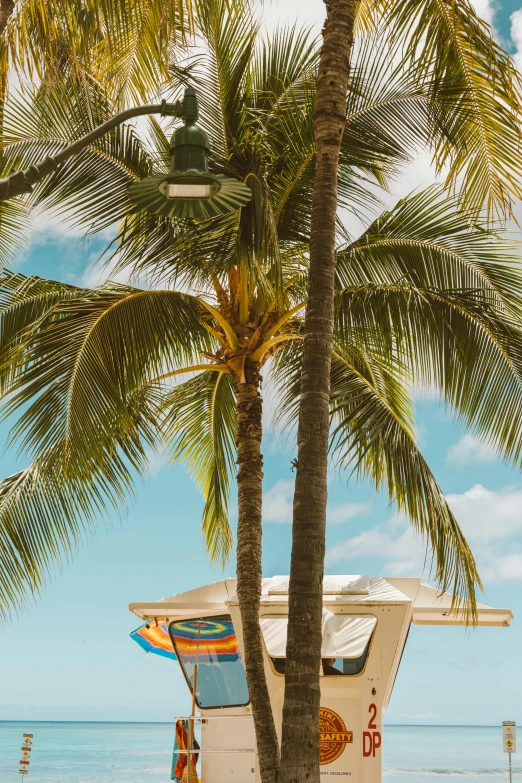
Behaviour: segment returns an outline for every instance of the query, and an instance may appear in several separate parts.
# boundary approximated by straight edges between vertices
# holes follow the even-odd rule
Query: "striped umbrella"
[[[136,642],[148,653],[156,654],[175,661],[177,660],[169,634],[165,623],[158,624],[152,623],[147,623],[130,633],[130,637]]]
[[[179,621],[170,624],[170,630],[180,656],[184,663],[237,661],[240,657],[240,652],[232,622],[226,620],[199,620]],[[147,623],[131,633],[130,637],[135,641],[148,653],[157,654],[172,660],[178,660],[166,623]]]

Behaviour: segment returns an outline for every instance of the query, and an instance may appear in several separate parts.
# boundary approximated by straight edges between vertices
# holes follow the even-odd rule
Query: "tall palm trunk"
[[[0,76],[0,136],[3,132],[4,103],[7,96],[8,82],[8,60],[7,53],[4,53],[3,61],[1,65]],[[14,9],[14,0],[0,0],[0,36],[3,36],[5,29]],[[3,46],[6,46],[4,41]]]
[[[14,0],[0,0],[0,36],[4,31],[6,26],[13,11],[14,7]]]
[[[4,127],[4,107],[8,91],[8,58],[5,40],[2,44],[4,48],[3,56],[0,61],[0,140],[2,139]],[[3,36],[8,22],[13,12],[14,6],[14,0],[0,0],[0,37]],[[5,176],[3,170],[4,166],[3,157],[3,153],[0,149],[0,176]]]
[[[237,416],[237,461],[239,468],[237,477],[238,491],[237,574],[237,592],[243,628],[246,673],[253,714],[259,763],[262,783],[277,783],[279,775],[279,747],[271,707],[264,669],[262,640],[259,619],[262,577],[262,499],[263,459],[261,453],[262,425],[262,400],[260,392],[261,380],[259,370],[247,362],[245,369],[245,383],[236,382]]]
[[[338,163],[341,142],[346,122],[346,107],[350,57],[353,40],[355,0],[325,0],[327,12],[319,63],[314,124],[316,171],[312,205],[309,290],[304,332],[296,480],[293,511],[293,535],[289,593],[289,610],[286,673],[281,756],[281,783],[319,783],[319,729],[322,596],[325,544],[330,375],[333,337],[335,253]]]

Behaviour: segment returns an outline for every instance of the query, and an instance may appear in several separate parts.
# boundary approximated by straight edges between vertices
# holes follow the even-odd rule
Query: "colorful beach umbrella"
[[[236,661],[240,656],[239,648],[232,622],[228,620],[192,620],[171,623],[171,634],[175,642],[175,646],[183,662],[200,663],[226,662]]]
[[[177,657],[175,652],[165,623],[155,624],[157,623],[147,623],[130,633],[130,637],[136,642],[148,653],[156,654],[172,660],[176,661]]]
[[[241,657],[232,621],[226,620],[194,620],[173,622],[170,626],[171,633],[180,656],[185,664],[198,662],[205,663],[236,661]],[[166,623],[150,623],[145,624],[131,633],[130,637],[136,642],[148,653],[156,654],[177,661],[177,656]]]

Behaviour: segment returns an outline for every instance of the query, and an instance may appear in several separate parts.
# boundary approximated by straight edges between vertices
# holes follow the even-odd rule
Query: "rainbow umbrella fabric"
[[[174,622],[170,624],[171,633],[178,652],[184,663],[207,662],[217,662],[236,661],[240,656],[238,645],[232,622],[225,620],[194,620]],[[156,654],[172,660],[178,660],[166,623],[160,623],[150,622],[143,625],[131,633],[130,637],[136,642],[148,653]]]

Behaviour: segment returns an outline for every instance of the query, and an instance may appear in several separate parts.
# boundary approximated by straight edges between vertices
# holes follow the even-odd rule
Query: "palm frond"
[[[172,461],[185,463],[204,496],[205,504],[202,519],[202,528],[206,548],[211,560],[226,565],[232,546],[232,536],[229,525],[228,512],[230,485],[235,463],[235,439],[236,427],[235,396],[230,376],[224,373],[204,372],[172,389],[166,396],[163,406],[165,413],[165,436]]]
[[[407,45],[407,54],[416,64],[420,79],[430,78],[429,98],[441,129],[435,148],[435,161],[440,172],[448,168],[447,185],[457,189],[461,205],[477,215],[483,208],[489,220],[503,219],[512,214],[513,203],[522,197],[520,151],[522,139],[519,111],[521,95],[521,78],[511,58],[492,38],[491,29],[477,15],[469,0],[399,0],[380,4],[380,10],[393,34]]]
[[[102,17],[96,4],[82,0],[74,0],[64,3],[59,0],[23,0],[16,3],[3,36],[3,43],[14,68],[22,79],[28,77],[32,82],[36,73],[40,80],[55,80],[60,78],[66,73],[74,73],[81,78],[82,72],[89,69],[92,49],[103,37],[105,33]]]
[[[32,204],[57,210],[70,217],[75,224],[89,227],[93,231],[99,231],[121,220],[133,208],[127,197],[127,186],[151,173],[152,162],[132,127],[128,125],[122,125],[99,139],[60,167],[56,173],[38,185],[31,197]],[[3,156],[6,166],[21,169],[47,156],[53,156],[62,149],[109,118],[114,112],[114,105],[96,82],[84,80],[80,86],[70,79],[10,97],[6,106],[4,121]]]
[[[210,135],[214,157],[225,163],[231,156],[242,125],[245,119],[245,109],[244,96],[250,63],[253,55],[258,26],[246,3],[241,13],[235,12],[228,0],[194,0],[198,31],[207,51],[202,65],[204,73],[194,75],[201,107],[201,124]]]
[[[338,339],[347,342],[353,340],[353,335],[370,334],[382,354],[407,364],[416,383],[438,389],[462,421],[508,460],[519,466],[522,454],[522,332],[519,319],[514,319],[490,302],[480,291],[457,292],[423,288],[418,290],[406,283],[384,286],[369,285],[346,289],[339,297],[337,315]]]
[[[430,144],[432,125],[428,103],[428,86],[425,79],[421,79],[414,63],[405,58],[401,46],[390,37],[387,29],[384,25],[362,36],[355,47],[352,57],[350,82],[347,106],[347,122],[342,144],[340,164],[348,168],[365,170],[383,187],[387,187],[390,177],[415,156],[419,149]]]
[[[5,358],[16,344],[20,344],[26,337],[26,331],[32,327],[55,306],[70,298],[77,298],[83,294],[77,287],[35,276],[28,277],[20,273],[5,270],[0,276],[0,388],[3,395],[16,376],[23,372],[23,365],[12,364]]]
[[[377,490],[386,489],[390,500],[399,510],[404,512],[426,543],[435,565],[435,577],[441,589],[445,590],[451,585],[458,605],[462,599],[470,600],[473,609],[476,587],[482,587],[473,556],[438,483],[416,445],[413,428],[413,405],[407,391],[408,377],[407,368],[379,353],[365,349],[364,343],[371,344],[371,337],[364,335],[362,344],[347,341],[335,344],[331,375],[331,451],[333,463],[341,469],[369,479]],[[277,355],[273,370],[273,377],[280,391],[278,416],[288,425],[295,422],[298,413],[301,355],[301,346],[295,343],[288,346]]]
[[[12,199],[14,200],[0,202],[0,269],[5,268],[12,264],[22,254],[27,242],[28,236],[30,232],[31,222],[30,208],[26,199]]]
[[[4,355],[5,364],[16,364],[23,370],[15,375],[7,388],[11,395],[4,407],[5,417],[23,407],[22,412],[12,429],[11,440],[19,441],[21,451],[35,456],[65,440],[73,452],[105,455],[113,447],[114,433],[127,421],[132,426],[126,399],[129,394],[163,372],[195,363],[201,351],[210,348],[209,336],[201,323],[199,302],[194,297],[168,290],[144,291],[125,286],[110,284],[91,291],[78,290],[78,296],[59,302],[32,324]]]
[[[100,80],[110,87],[120,105],[139,103],[159,94],[163,85],[169,81],[169,67],[174,60],[176,49],[181,48],[194,30],[192,0],[96,0],[89,0],[89,4],[100,12],[103,18],[105,35],[96,47],[94,57]]]
[[[371,355],[358,354],[352,348],[347,352],[339,345],[332,361],[331,398],[333,424],[332,439],[333,459],[342,468],[354,467],[361,476],[369,478],[377,489],[386,487],[390,501],[395,503],[399,511],[404,511],[414,527],[426,542],[435,566],[435,578],[441,590],[452,589],[455,607],[464,599],[469,602],[470,620],[474,617],[475,590],[482,587],[472,553],[441,489],[416,444],[412,429],[412,406],[405,391],[403,379],[394,375],[393,369],[374,361]]]
[[[0,482],[0,619],[5,621],[13,612],[17,612],[36,596],[62,563],[73,555],[86,532],[102,519],[110,520],[113,513],[122,509],[133,494],[134,480],[146,471],[149,451],[159,442],[158,422],[161,418],[157,387],[137,389],[127,399],[128,417],[113,429],[113,444],[103,454],[86,452],[73,454],[68,440],[57,441],[52,447],[43,450],[30,466]]]
[[[272,35],[265,37],[256,48],[250,75],[251,110],[255,119],[262,112],[262,120],[264,125],[270,124],[270,112],[276,109],[278,102],[283,98],[289,88],[294,90],[306,81],[317,64],[318,54],[318,43],[316,38],[312,37],[310,29],[306,27],[299,27],[295,25],[277,27]]]
[[[470,216],[460,210],[456,199],[449,199],[440,185],[432,187],[402,199],[390,210],[385,212],[356,240],[338,252],[337,271],[338,285],[342,288],[366,284],[389,285],[405,283],[418,288],[431,288],[450,292],[481,291],[483,296],[518,313],[522,299],[522,279],[514,245],[483,226],[472,222]]]
[[[380,205],[375,186],[388,187],[391,177],[417,153],[419,146],[429,144],[431,122],[428,106],[426,86],[411,65],[399,58],[398,46],[379,30],[363,37],[354,50],[347,104],[347,122],[340,154],[339,205],[365,219]],[[270,188],[279,230],[286,241],[305,241],[309,233],[311,209],[310,195],[315,171],[313,125],[315,75],[312,52],[303,66],[302,78],[288,88],[267,120],[267,140],[272,146],[275,165],[270,177]],[[381,54],[375,61],[375,50]]]

